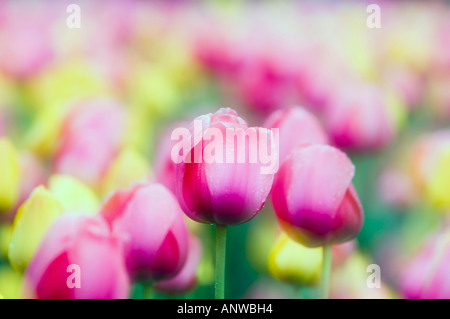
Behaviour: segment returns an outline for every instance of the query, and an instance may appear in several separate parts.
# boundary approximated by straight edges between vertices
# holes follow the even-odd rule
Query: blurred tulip
[[[446,130],[440,130],[422,136],[415,144],[411,155],[410,166],[413,179],[418,189],[425,193],[426,199],[434,206],[446,210],[450,209],[450,204],[448,192],[448,179],[450,172],[448,168],[450,159],[450,131]]]
[[[101,213],[110,224],[113,230],[127,235],[124,241],[124,254],[128,271],[133,279],[159,280],[171,278],[179,272],[186,260],[188,244],[187,230],[179,204],[169,190],[160,184],[138,184],[127,190],[115,192],[110,196],[101,209]]]
[[[27,269],[25,276],[25,292],[27,297],[46,299],[119,299],[128,297],[129,289],[129,282],[123,261],[119,237],[111,233],[107,223],[99,216],[91,217],[80,214],[68,213],[57,220],[48,231],[36,254]]]
[[[5,138],[0,138],[0,176],[2,177],[2,181],[0,184],[0,212],[4,212],[12,208],[16,203],[19,198],[20,176],[21,175],[19,157],[16,150],[11,142]]]
[[[347,89],[343,88],[338,95],[336,95],[327,109],[325,116],[327,125],[332,141],[339,147],[359,151],[368,151],[377,150],[385,146],[392,141],[397,131],[395,110],[390,110],[390,106],[387,102],[386,97],[382,96],[382,92],[373,87],[363,85],[362,87]],[[398,107],[394,105],[391,107]]]
[[[268,128],[280,128],[280,144],[279,149],[280,163],[282,163],[288,156],[290,152],[294,150],[297,146],[304,144],[328,144],[328,138],[320,123],[314,115],[302,108],[298,107],[295,107],[284,110],[280,110],[273,112],[263,125]]]
[[[382,280],[382,277],[379,278],[379,287],[374,285],[373,287],[368,285],[368,282],[370,274],[368,267],[373,264],[367,257],[356,251],[343,266],[336,269],[331,273],[330,298],[337,299],[389,299],[394,297],[389,288]]]
[[[308,248],[294,241],[284,234],[282,234],[275,244],[269,257],[268,264],[269,271],[273,277],[279,280],[301,286],[314,286],[319,284],[322,265],[322,248]]]
[[[71,175],[90,186],[97,187],[116,154],[120,146],[122,137],[122,131],[125,124],[125,111],[122,105],[112,100],[102,99],[92,99],[75,106],[66,118],[62,135],[61,142],[54,160],[54,171],[59,174],[66,174]]]
[[[113,191],[130,187],[132,183],[148,178],[150,174],[150,166],[145,157],[132,149],[126,148],[119,153],[111,164],[108,170],[102,180],[101,193],[105,196]]]
[[[97,214],[100,204],[96,194],[88,187],[79,181],[72,177],[67,175],[52,175],[49,180],[49,191],[62,206],[65,212],[77,212],[91,214]]]
[[[47,172],[46,171],[44,165],[33,153],[27,152],[21,152],[19,155],[20,168],[21,172],[21,176],[24,176],[20,180],[19,198],[16,204],[16,211],[25,201],[30,195],[34,189],[41,185],[45,184]]]
[[[416,198],[411,178],[408,174],[398,169],[393,168],[389,168],[384,170],[379,178],[377,187],[378,191],[381,201],[390,206],[395,207],[403,208],[404,209],[412,206]]]
[[[309,247],[316,247],[328,244],[336,244],[351,240],[360,232],[363,222],[363,211],[357,194],[351,182],[354,174],[354,167],[349,158],[342,152],[332,147],[323,145],[298,147],[281,167],[275,179],[272,191],[272,200],[275,211],[282,227],[292,238]]]
[[[197,272],[198,268],[202,255],[202,248],[201,244],[197,238],[191,235],[189,238],[188,251],[187,259],[182,269],[178,273],[175,277],[155,283],[154,288],[158,291],[168,294],[184,294],[192,290],[195,286],[197,282]]]
[[[432,235],[419,249],[403,266],[403,270],[399,286],[404,297],[412,299],[450,299],[450,293],[449,285],[450,275],[448,264],[450,260],[450,237],[448,232]]]
[[[247,123],[237,115],[235,111],[229,108],[222,108],[215,113],[202,116],[197,118],[190,127],[189,143],[184,143],[182,147],[188,146],[188,152],[183,154],[183,158],[177,167],[177,194],[180,204],[187,216],[196,221],[203,223],[211,223],[225,225],[234,225],[246,222],[253,218],[262,208],[271,188],[275,171],[271,171],[266,174],[261,173],[263,166],[259,158],[253,164],[249,158],[251,154],[255,155],[251,149],[257,144],[260,152],[262,147],[258,141],[245,142]],[[241,153],[246,157],[242,163],[238,163],[234,158],[232,163],[224,159],[212,160],[206,156],[205,149],[212,144],[208,142],[208,135],[220,131],[223,137],[227,136],[226,129],[235,129],[238,140],[242,137],[245,144],[238,142],[235,148],[233,139],[229,145],[223,141],[215,141],[222,150],[222,156],[227,158]],[[278,154],[275,148],[272,132],[268,133],[271,157],[278,161]],[[195,123],[202,122],[202,132],[196,132]]]
[[[42,185],[34,190],[29,198],[20,208],[15,217],[9,245],[8,256],[11,264],[18,272],[23,272],[34,255],[42,239],[53,222],[63,213],[63,209],[61,205]]]
[[[32,10],[27,10],[21,6],[14,9],[9,8],[9,12],[5,17],[0,30],[1,47],[0,54],[0,67],[4,73],[18,80],[24,80],[37,73],[53,59],[54,54],[51,39],[51,20],[44,12],[42,7]]]

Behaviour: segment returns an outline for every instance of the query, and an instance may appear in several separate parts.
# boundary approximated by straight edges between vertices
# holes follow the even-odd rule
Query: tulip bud
[[[197,272],[198,268],[202,255],[202,247],[198,239],[191,235],[189,238],[188,253],[186,261],[182,269],[173,278],[155,283],[154,288],[158,291],[168,294],[183,294],[188,292],[192,290],[195,286],[197,282]]]
[[[351,182],[354,174],[354,167],[350,160],[344,153],[333,147],[322,145],[298,147],[281,167],[275,179],[272,191],[272,202],[279,221],[284,230],[297,241],[309,247],[315,247],[330,244],[336,244],[351,240],[360,232],[363,222],[363,211],[357,194]]]
[[[269,116],[264,125],[265,127],[272,128],[280,128],[280,143],[279,148],[280,164],[286,159],[290,152],[294,150],[297,146],[304,144],[328,144],[328,137],[315,116],[311,113],[300,107],[294,107],[288,109],[276,111]]]
[[[96,214],[98,211],[100,203],[95,193],[88,187],[79,181],[72,177],[67,175],[52,175],[49,180],[49,190],[54,197],[62,205],[64,212],[72,211],[73,212],[80,212],[90,214]]]
[[[150,173],[150,167],[145,158],[137,152],[131,149],[124,149],[119,153],[110,166],[102,180],[102,193],[104,196],[111,192],[116,190],[130,187],[132,183],[144,179],[148,177]]]
[[[41,241],[51,224],[63,213],[63,207],[42,185],[34,190],[30,197],[19,209],[15,217],[9,245],[8,257],[13,267],[18,271],[23,272],[35,253]]]
[[[159,184],[135,185],[126,191],[114,192],[101,209],[101,213],[110,224],[113,230],[126,235],[124,242],[124,254],[128,271],[133,279],[159,280],[173,277],[182,267],[186,259],[188,240],[185,222],[176,198],[163,186]]]
[[[107,223],[99,216],[92,217],[80,214],[69,213],[62,216],[51,226],[33,259],[27,269],[25,276],[25,292],[27,297],[43,299],[112,299],[127,298],[129,291],[129,282],[124,264],[119,238],[111,233]]]
[[[177,167],[177,194],[180,204],[187,216],[196,221],[203,223],[213,223],[225,225],[234,225],[246,222],[253,218],[262,208],[272,185],[274,175],[278,167],[278,156],[272,132],[268,131],[267,135],[264,139],[264,129],[248,128],[246,122],[238,116],[234,110],[227,108],[222,108],[215,113],[202,116],[195,119],[189,132],[182,131],[182,137],[189,136],[186,140],[180,142],[183,148],[183,154]],[[261,159],[265,150],[263,143],[270,151],[270,163],[265,167]],[[234,137],[230,140],[230,135],[236,135],[239,142],[235,143]]]
[[[322,262],[322,248],[310,248],[306,247],[301,244],[296,242],[289,238],[286,234],[282,234],[275,244],[269,257],[268,269],[271,274],[276,279],[301,286],[316,286],[320,281]]]
[[[19,195],[20,171],[20,167],[19,158],[17,153],[14,147],[9,140],[2,138],[4,139],[0,139],[0,176],[2,176],[2,180],[0,184],[0,212],[4,212],[12,208],[16,203],[18,199]]]

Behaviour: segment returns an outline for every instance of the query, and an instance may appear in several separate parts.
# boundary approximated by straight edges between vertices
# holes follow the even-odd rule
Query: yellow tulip
[[[431,203],[435,206],[439,208],[450,209],[450,148],[446,148],[441,152],[436,160],[436,163],[428,181],[426,184],[426,193],[427,197]]]
[[[275,244],[269,256],[268,268],[272,276],[277,279],[283,281],[301,286],[313,286],[319,284],[320,280],[322,263],[322,248],[309,248],[302,245],[289,238],[286,234],[282,234]]]
[[[65,212],[77,212],[89,214],[95,214],[98,212],[100,203],[98,198],[94,191],[74,177],[67,175],[54,175],[50,177],[49,184],[49,191],[60,204]]]
[[[63,207],[56,198],[42,186],[38,186],[32,193],[25,203],[19,209],[15,217],[9,246],[8,255],[11,264],[18,272],[23,272],[35,253],[48,228],[63,212]]]
[[[20,174],[20,169],[19,158],[16,150],[12,144],[8,139],[2,138],[0,141],[0,174],[1,178],[0,187],[0,212],[6,211],[12,208],[16,203],[18,199],[19,194]]]
[[[128,188],[132,183],[148,177],[150,171],[150,167],[145,157],[133,150],[126,148],[120,152],[111,165],[103,179],[101,189],[104,196],[108,194],[109,192],[120,189]]]

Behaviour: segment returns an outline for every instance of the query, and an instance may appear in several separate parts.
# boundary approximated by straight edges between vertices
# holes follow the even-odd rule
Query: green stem
[[[328,299],[329,289],[329,284],[331,271],[332,251],[332,245],[326,245],[324,246],[323,247],[323,260],[321,272],[320,291],[320,295],[321,299]]]
[[[144,299],[153,299],[153,294],[152,283],[149,283],[147,282],[143,284],[144,286]]]
[[[225,283],[225,270],[226,248],[226,236],[227,226],[223,225],[216,225],[216,253],[215,286],[215,299],[224,299]]]

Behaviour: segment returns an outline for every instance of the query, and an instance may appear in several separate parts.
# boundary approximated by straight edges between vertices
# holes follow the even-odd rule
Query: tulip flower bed
[[[0,298],[81,299],[311,298],[450,298],[450,6],[449,2],[383,1],[371,9],[359,1],[288,2],[100,1],[59,2],[0,0]],[[372,27],[377,13],[381,14],[380,27]]]

